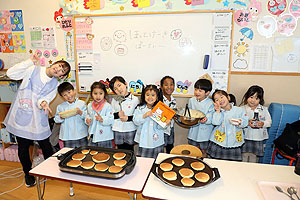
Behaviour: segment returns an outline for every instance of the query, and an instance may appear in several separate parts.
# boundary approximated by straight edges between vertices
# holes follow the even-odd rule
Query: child
[[[116,76],[111,79],[109,85],[111,90],[116,94],[123,98],[122,100],[117,100],[113,98],[111,104],[113,109],[114,117],[114,122],[112,128],[114,135],[114,141],[118,148],[121,149],[134,150],[134,139],[136,132],[136,127],[133,122],[133,114],[135,109],[139,102],[139,99],[128,91],[128,85],[124,78],[120,76]]]
[[[138,151],[137,155],[144,157],[149,157],[156,158],[158,154],[164,152],[164,129],[157,123],[149,117],[152,115],[151,109],[157,104],[159,92],[156,85],[148,85],[143,90],[141,96],[141,102],[134,112],[133,122],[138,126],[139,126],[140,130],[135,137],[135,141],[139,143]],[[170,120],[166,123],[169,124]]]
[[[175,83],[174,78],[173,78],[169,76],[166,76],[161,79],[160,84],[161,98],[160,100],[165,104],[172,109],[176,108],[176,100],[172,95],[173,91],[174,93]],[[169,127],[168,125],[164,132],[164,139],[166,151],[166,153],[170,153],[171,150],[174,146],[174,120],[172,119]]]
[[[4,121],[7,131],[8,131],[16,136],[18,144],[18,155],[22,165],[25,176],[25,183],[27,187],[35,186],[35,181],[34,177],[29,175],[32,164],[30,159],[29,148],[33,141],[37,140],[43,152],[45,160],[53,154],[52,146],[49,142],[49,137],[51,133],[48,121],[48,111],[52,112],[48,104],[53,100],[56,95],[56,90],[58,83],[57,79],[61,79],[68,75],[71,66],[65,61],[58,61],[47,68],[36,65],[39,60],[39,55],[36,51],[31,58],[12,67],[7,70],[7,76],[15,80],[23,80],[20,86],[8,113]]]
[[[85,123],[86,111],[86,106],[85,102],[76,98],[76,93],[74,89],[73,85],[68,82],[62,82],[58,87],[58,92],[60,96],[64,99],[64,102],[57,106],[56,114],[54,119],[56,123],[61,123],[59,139],[63,141],[64,147],[74,148],[82,146],[86,146],[87,144],[88,129]],[[69,110],[77,108],[77,114],[73,116],[66,118],[61,117],[58,113]]]
[[[271,126],[272,120],[267,108],[263,106],[264,104],[264,90],[259,86],[255,85],[251,86],[245,94],[242,101],[243,106],[242,106],[245,110],[250,119],[247,128],[245,128],[245,143],[242,148],[243,156],[243,161],[250,162],[258,162],[257,156],[263,156],[264,154],[263,144],[263,140],[268,139],[268,135],[267,128]],[[254,113],[258,113],[258,121],[254,121]]]
[[[208,97],[212,89],[212,85],[210,81],[206,79],[198,79],[194,85],[194,97],[192,97],[189,101],[189,108],[191,109],[198,110],[202,112],[207,116],[205,117],[198,122],[200,122],[198,126],[192,127],[190,128],[188,136],[188,143],[194,146],[196,146],[200,148],[203,154],[203,157],[206,157],[206,149],[207,149],[211,133],[212,133],[213,127],[211,120],[212,120],[212,114],[214,111],[214,105],[212,100]]]
[[[246,127],[248,123],[248,117],[246,113],[242,108],[234,106],[229,103],[229,95],[225,91],[221,90],[216,90],[213,94],[212,98],[214,102],[216,112],[213,113],[212,124],[216,126],[213,131],[210,138],[210,142],[208,147],[207,152],[212,158],[215,158],[229,160],[242,160],[241,146],[244,142],[242,128]]]
[[[113,124],[113,114],[111,105],[106,100],[108,95],[105,87],[103,83],[98,82],[94,82],[91,86],[91,94],[93,101],[88,104],[86,120],[86,124],[89,125],[89,132],[90,136],[89,141],[89,145],[107,148],[112,148],[113,133],[111,125]]]

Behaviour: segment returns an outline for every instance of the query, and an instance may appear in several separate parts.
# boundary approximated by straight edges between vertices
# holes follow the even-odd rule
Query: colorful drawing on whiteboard
[[[135,82],[136,81],[130,81],[129,84],[129,91],[133,93],[140,93],[142,92],[143,84],[143,83],[140,79]]]
[[[238,42],[234,47],[235,51],[234,52],[238,57],[243,56],[245,56],[248,51],[249,51],[248,47],[250,46],[244,42]]]
[[[179,47],[184,48],[192,46],[192,43],[191,39],[187,38],[181,38],[179,41]]]
[[[245,28],[240,29],[240,31],[243,36],[244,37],[239,40],[242,41],[246,38],[249,38],[251,41],[253,38],[253,34],[254,36],[253,32],[254,31],[250,28],[245,27]]]
[[[271,16],[265,16],[262,18],[260,18],[257,24],[257,29],[259,34],[268,38],[272,37],[273,33],[277,30],[277,24],[275,18]]]
[[[235,60],[235,62],[233,63],[233,67],[236,69],[247,69],[248,68],[248,64],[246,60],[244,59],[239,59]]]
[[[109,84],[109,80],[107,77],[105,81],[103,80],[98,81],[103,84],[105,87],[108,93],[109,92],[110,92]]]
[[[121,30],[116,30],[118,31],[115,31],[113,35],[113,39],[117,42],[125,42],[126,40],[126,35],[125,31]]]
[[[246,26],[250,24],[252,20],[251,15],[249,10],[239,10],[235,12],[234,19],[237,24],[241,26]]]
[[[12,31],[24,31],[24,27],[23,20],[22,10],[10,10],[10,17],[11,27]]]
[[[287,1],[285,0],[269,0],[267,4],[267,10],[268,10],[270,14],[278,16],[284,12],[287,6]]]
[[[115,54],[120,56],[124,56],[128,53],[128,49],[126,45],[120,44],[119,44],[115,46],[114,51],[115,49]]]
[[[56,27],[59,28],[62,20],[64,16],[63,17],[62,11],[63,13],[63,8],[58,9],[60,10],[54,12],[54,20],[56,24]]]
[[[287,36],[291,36],[295,30],[297,26],[297,21],[295,17],[293,15],[289,14],[285,14],[280,16],[277,22],[277,29],[280,34]]]
[[[210,81],[212,85],[214,83],[213,78],[212,80],[211,76],[207,73],[198,78],[201,79],[206,79]]]
[[[169,2],[165,3],[166,9],[170,9],[170,11],[173,7],[173,3],[171,1],[167,1]]]
[[[258,19],[258,15],[260,14],[262,10],[261,6],[261,2],[259,2],[255,0],[251,0],[251,4],[249,5],[248,9],[250,12],[251,18],[252,16],[252,21],[256,21]]]
[[[176,29],[172,31],[171,30],[170,37],[172,40],[177,40],[181,38],[182,34],[183,34],[181,29]]]
[[[111,0],[112,2],[112,4],[123,4],[127,2],[129,0]]]
[[[100,46],[103,51],[107,51],[111,49],[112,45],[112,39],[109,37],[103,37],[102,39],[101,37]]]
[[[208,2],[207,0],[184,0],[185,4],[188,5],[194,6],[201,5],[202,5]]]
[[[176,83],[177,88],[176,89],[177,92],[180,93],[186,94],[188,91],[188,89],[192,83],[193,82],[189,82],[187,79],[185,82],[179,81]]]
[[[133,7],[138,7],[139,11],[140,10],[143,8],[153,6],[155,2],[155,0],[132,0],[131,2]]]
[[[64,11],[68,14],[74,14],[78,13],[78,0],[60,0],[60,7],[64,9]]]
[[[232,3],[242,6],[247,7],[246,3],[242,1],[237,0]]]
[[[293,0],[290,4],[289,9],[290,13],[296,18],[299,18],[300,16],[300,1],[298,0]]]

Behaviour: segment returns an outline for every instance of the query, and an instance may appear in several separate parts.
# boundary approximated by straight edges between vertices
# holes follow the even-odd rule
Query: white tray
[[[280,192],[279,193],[275,187],[276,186],[277,186],[281,187],[284,192],[287,193],[287,188],[292,186],[296,188],[298,196],[300,197],[300,184],[290,183],[277,182],[259,181],[258,184],[259,188],[262,193],[265,200],[290,200],[290,198],[286,195]],[[297,200],[297,199],[296,195],[292,195],[295,200]]]

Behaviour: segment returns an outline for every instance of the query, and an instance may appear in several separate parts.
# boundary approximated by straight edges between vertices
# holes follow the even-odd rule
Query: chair
[[[289,165],[290,166],[292,166],[294,161],[296,161],[296,158],[291,157],[287,155],[283,152],[281,151],[277,148],[275,148],[272,155],[272,163],[270,164],[274,164],[274,160],[275,160],[276,153],[280,154],[283,158],[290,160]]]
[[[192,145],[186,144],[182,144],[184,145],[178,145],[173,148],[170,153],[171,154],[177,155],[181,155],[195,157],[202,157],[202,153],[200,149]]]

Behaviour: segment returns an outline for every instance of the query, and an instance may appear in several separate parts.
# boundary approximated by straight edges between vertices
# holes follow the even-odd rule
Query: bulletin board
[[[195,81],[202,77],[212,79],[214,88],[228,90],[230,76],[233,18],[233,11],[184,11],[178,12],[138,13],[94,15],[76,15],[73,17],[74,23],[75,45],[75,56],[77,87],[78,93],[87,93],[90,89],[90,85],[95,81],[101,81],[104,83],[109,79],[117,75],[123,76],[131,88],[135,88],[140,84],[158,84],[162,77],[166,75],[172,76],[175,79],[176,85],[174,94],[183,95],[187,96],[193,94]],[[188,88],[186,91],[182,88]]]

